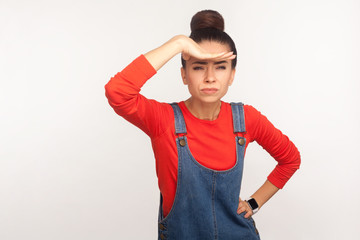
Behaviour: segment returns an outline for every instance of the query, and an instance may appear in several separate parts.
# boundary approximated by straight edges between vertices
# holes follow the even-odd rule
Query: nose
[[[216,78],[215,77],[215,73],[213,68],[209,67],[210,68],[207,68],[206,74],[205,81],[209,83],[214,82]]]

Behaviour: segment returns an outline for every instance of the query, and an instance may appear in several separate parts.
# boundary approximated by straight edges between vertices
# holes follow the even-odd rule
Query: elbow
[[[301,162],[301,157],[299,152],[297,152],[290,162],[288,162],[287,166],[288,164],[288,166],[291,170],[292,171],[294,172],[300,168]]]
[[[110,81],[104,86],[105,90],[105,95],[110,102],[111,100],[112,99],[113,99],[115,95],[115,92],[113,86],[111,85],[111,81]]]
[[[287,166],[292,173],[295,173],[299,168],[300,170],[301,160],[300,154],[295,158],[291,161],[291,162],[287,164]]]
[[[138,99],[138,95],[129,93],[123,90],[124,87],[117,85],[115,88],[110,81],[109,83],[105,85],[105,96],[107,97],[109,105],[113,108],[116,113],[121,116],[129,115],[136,111],[137,107]]]
[[[119,91],[115,90],[117,89],[115,85],[114,86],[113,82],[111,78],[110,81],[104,86],[105,90],[105,95],[109,100],[115,98],[115,96],[119,94]]]
[[[297,171],[300,167],[301,163],[301,157],[299,152],[296,153],[298,154],[294,154],[293,157],[289,158],[288,161],[283,162],[279,162],[279,167],[288,172],[292,174],[291,175]]]
[[[289,158],[288,162],[287,162],[289,166],[294,172],[300,168],[301,162],[301,156],[299,151],[297,147],[293,144],[292,145],[293,147],[291,149],[289,153]]]
[[[120,84],[115,84],[115,83],[112,78],[104,87],[105,89],[105,95],[111,105],[121,105],[133,98],[133,96],[125,91],[125,87]]]
[[[105,85],[105,95],[108,100],[108,101],[110,104],[111,105],[118,104],[120,99],[120,95],[118,94],[117,93],[111,85],[110,82],[109,83]]]

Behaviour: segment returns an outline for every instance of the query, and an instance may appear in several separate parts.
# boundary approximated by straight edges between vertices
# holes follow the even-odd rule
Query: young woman
[[[172,38],[160,47],[140,56],[112,78],[105,86],[107,99],[115,112],[144,131],[151,139],[156,162],[156,168],[160,193],[159,224],[158,239],[198,239],[202,240],[213,239],[260,239],[252,215],[260,209],[290,178],[300,165],[300,155],[293,143],[277,129],[258,111],[254,107],[240,103],[226,103],[221,100],[234,80],[236,63],[236,49],[233,40],[224,31],[224,20],[217,11],[205,10],[194,15],[191,22],[191,37],[179,35]],[[168,61],[179,53],[182,53],[182,63],[181,74],[184,84],[188,86],[191,97],[178,103],[169,104],[147,99],[139,93],[142,86]],[[255,140],[274,157],[278,164],[261,187],[247,200],[239,199],[244,157],[247,145]]]

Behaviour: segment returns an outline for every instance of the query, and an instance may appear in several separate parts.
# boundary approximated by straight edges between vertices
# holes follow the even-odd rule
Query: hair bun
[[[204,10],[198,12],[193,16],[190,24],[191,30],[192,32],[203,28],[215,28],[221,31],[224,31],[224,20],[220,13],[216,11],[212,10]]]

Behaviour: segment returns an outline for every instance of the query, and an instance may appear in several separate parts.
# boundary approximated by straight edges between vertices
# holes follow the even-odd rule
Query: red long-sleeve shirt
[[[165,217],[169,212],[175,197],[177,178],[178,162],[174,124],[174,115],[172,107],[168,104],[145,98],[140,92],[141,86],[157,72],[142,54],[124,69],[118,73],[105,85],[106,93],[109,103],[118,114],[141,129],[150,137],[156,161],[156,169],[159,188],[163,197],[163,212]],[[212,121],[199,119],[191,114],[183,102],[179,102],[187,127],[187,135],[190,151],[197,161],[204,166],[216,170],[225,170],[231,168],[236,163],[236,148],[234,138],[231,107],[229,103],[221,102],[221,108],[217,119]],[[300,166],[300,155],[294,144],[281,131],[277,129],[258,111],[250,105],[244,105],[246,146],[255,140],[259,144],[274,157],[278,164],[268,177],[269,182],[281,189],[289,179]]]

